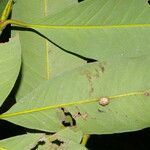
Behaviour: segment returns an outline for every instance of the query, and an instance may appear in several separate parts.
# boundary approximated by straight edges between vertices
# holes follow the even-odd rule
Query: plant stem
[[[87,143],[90,136],[91,135],[85,134],[84,133],[81,144],[82,145],[86,146]]]
[[[8,17],[12,9],[13,1],[14,0],[9,0],[4,9],[0,18],[0,21],[5,21]]]

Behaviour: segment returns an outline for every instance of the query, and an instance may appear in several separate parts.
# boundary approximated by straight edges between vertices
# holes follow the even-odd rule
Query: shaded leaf
[[[35,147],[42,138],[44,136],[41,134],[25,134],[27,135],[22,135],[14,137],[13,137],[6,139],[0,141],[0,148],[2,148],[6,150],[12,150],[12,148],[16,150],[20,150],[18,149],[25,150],[30,150]],[[42,145],[42,140],[41,143]]]
[[[11,150],[13,146],[13,149],[20,150],[18,149],[27,150],[35,149],[42,150],[52,150],[57,148],[59,150],[59,149],[63,150],[75,149],[83,150],[87,149],[79,144],[82,138],[82,134],[80,131],[76,132],[71,131],[71,130],[67,128],[57,133],[52,135],[38,134],[29,134],[29,133],[25,135],[18,136],[6,139],[0,141],[0,149]],[[60,140],[63,143],[59,143]],[[71,147],[72,145],[72,149]]]
[[[0,18],[1,18],[2,13],[8,1],[9,0],[0,0]]]
[[[65,71],[70,70],[77,67],[78,66],[84,64],[84,61],[71,55],[64,52],[58,47],[49,42],[33,32],[23,31],[20,37],[22,49],[23,66],[22,73],[23,77],[22,78],[21,84],[17,93],[17,99],[21,98],[22,97],[31,91],[35,88],[41,83],[46,80],[48,80],[60,74]],[[20,0],[15,3],[13,13],[13,18],[15,19],[22,20],[22,21],[35,23],[45,16],[50,15],[52,15],[68,7],[77,3],[77,1],[75,0],[60,0],[62,1],[56,0],[43,1],[37,0],[32,0],[28,3],[27,4],[25,0]],[[36,10],[34,7],[32,6],[36,6]]]
[[[78,143],[82,142],[81,141],[82,137],[82,133],[80,131],[74,132],[68,128],[67,128],[63,130],[62,130],[59,132],[55,134],[48,136],[45,137],[45,143],[46,141],[45,145],[38,147],[38,149],[51,150],[55,149],[62,150],[71,150],[69,149],[78,150],[76,149],[82,150],[86,150],[86,148]]]
[[[19,73],[21,62],[21,49],[20,44],[19,37],[18,35],[10,39],[10,41],[6,43],[1,43],[0,46],[0,90],[0,105],[4,102],[5,98],[6,98],[13,87]]]

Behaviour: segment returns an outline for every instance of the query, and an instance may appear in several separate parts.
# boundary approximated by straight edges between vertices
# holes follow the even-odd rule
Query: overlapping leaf
[[[65,71],[70,70],[77,67],[78,66],[84,64],[84,61],[71,55],[64,52],[58,47],[49,42],[38,35],[32,32],[21,32],[21,38],[20,36],[21,41],[22,51],[23,64],[22,71],[23,76],[19,90],[17,94],[17,98],[23,97],[26,94],[36,87],[41,83],[46,80],[48,80],[60,74]],[[13,11],[13,18],[27,22],[32,22],[32,24],[38,22],[44,17],[48,15],[52,15],[68,7],[77,3],[77,1],[75,0],[60,0],[62,1],[56,0],[43,1],[37,0],[31,0],[28,4],[25,0],[20,0],[15,3]]]
[[[0,0],[0,18],[1,16],[1,15],[8,1],[9,0]]]
[[[80,131],[76,132],[74,132],[69,129],[66,129],[61,131],[56,134],[52,135],[36,134],[30,134],[18,136],[11,138],[10,138],[0,141],[0,149],[5,150],[11,150],[12,148],[17,150],[22,149],[22,150],[37,149],[38,147],[38,150],[51,150],[55,149],[68,150],[72,149],[74,150],[78,149],[79,150],[85,150],[87,149],[79,144],[80,143],[82,138],[82,134]],[[60,145],[56,145],[58,144],[54,141],[60,141]]]
[[[150,54],[149,51],[150,48],[148,43],[150,42],[149,33],[150,35],[150,18],[148,14],[150,13],[150,9],[149,4],[145,1],[138,0],[136,1],[124,1],[114,0],[110,1],[103,0],[101,1],[97,0],[89,1],[91,0],[83,2],[81,5],[74,7],[70,8],[63,12],[53,17],[50,16],[45,18],[41,24],[49,26],[43,26],[34,28],[43,34],[55,43],[67,50],[81,55],[83,56],[101,60],[106,58],[113,57],[133,57]],[[71,27],[54,27],[49,25],[58,25],[73,26]],[[87,25],[86,27],[80,25]],[[78,27],[75,25],[79,25]]]
[[[21,49],[20,45],[19,36],[15,36],[7,43],[0,43],[0,105],[4,102],[5,98],[6,98],[13,87],[17,77],[19,73],[21,62]]]
[[[27,135],[23,135],[10,138],[3,140],[0,141],[0,149],[5,150],[9,150],[14,149],[18,150],[20,149],[25,150],[29,150],[35,147],[42,138],[43,135],[41,134],[25,134]]]

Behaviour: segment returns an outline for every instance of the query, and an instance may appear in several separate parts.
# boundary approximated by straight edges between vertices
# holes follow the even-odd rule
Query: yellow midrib
[[[45,55],[46,59],[46,63],[45,61],[46,65],[45,63],[46,67],[46,80],[49,80],[50,79],[49,74],[49,70],[50,72],[49,67],[49,60],[48,49],[49,45],[47,40],[45,38],[45,47],[46,57]],[[48,9],[47,6],[48,8],[47,1],[47,0],[44,0],[44,16],[46,17],[48,14]]]
[[[143,28],[144,27],[148,27],[146,28],[150,27],[150,24],[127,24],[111,25],[43,25],[31,24],[16,20],[6,20],[5,22],[1,23],[1,28],[3,28],[7,25],[9,24],[16,25],[20,27],[31,28],[52,29],[106,29],[121,28],[119,29],[124,28],[135,28],[139,27]]]
[[[38,112],[46,110],[54,109],[64,107],[76,105],[79,105],[89,103],[98,102],[100,100],[100,96],[99,98],[89,99],[87,99],[79,101],[67,103],[62,104],[58,104],[49,106],[41,107],[28,110],[18,112],[8,113],[0,115],[0,119],[11,117],[17,116],[19,115],[23,115],[31,113]],[[121,94],[113,96],[108,96],[107,98],[110,100],[121,98],[125,97],[134,96],[149,96],[150,94],[150,92],[144,91],[140,92],[133,92]]]
[[[132,28],[137,27],[150,27],[150,24],[126,24],[124,25],[30,25],[30,27],[37,28],[53,29],[106,29],[121,28],[127,28],[134,27]]]

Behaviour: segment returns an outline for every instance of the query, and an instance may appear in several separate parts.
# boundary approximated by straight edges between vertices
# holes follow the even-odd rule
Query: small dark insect
[[[100,97],[99,103],[101,106],[105,106],[109,104],[110,101],[109,100],[107,97],[102,97],[101,99]]]
[[[150,5],[150,0],[148,0],[148,4]]]

